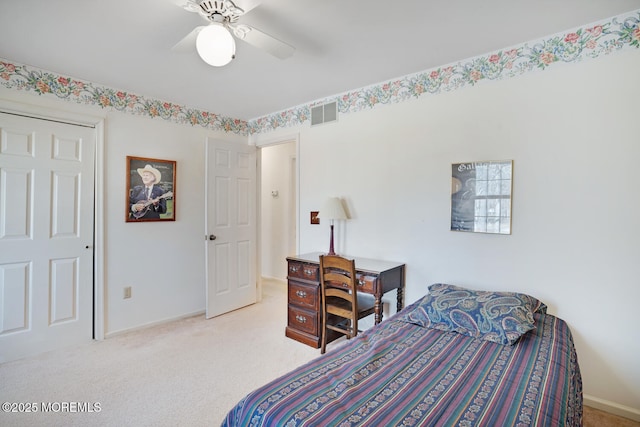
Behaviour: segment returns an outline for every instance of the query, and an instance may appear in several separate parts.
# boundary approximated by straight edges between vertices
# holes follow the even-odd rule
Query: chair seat
[[[372,295],[367,294],[357,293],[358,310],[363,317],[368,315],[374,313],[375,299]],[[350,310],[351,306],[349,302],[343,299],[336,297],[327,297],[327,305],[336,307],[345,310]]]

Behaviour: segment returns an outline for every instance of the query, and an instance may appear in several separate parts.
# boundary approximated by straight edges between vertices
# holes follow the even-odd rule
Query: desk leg
[[[397,312],[401,311],[404,307],[404,297],[405,281],[406,277],[405,272],[405,266],[403,265],[401,269],[401,276],[400,285],[397,289]]]
[[[380,295],[376,295],[375,298],[374,308],[375,324],[379,324],[382,320],[383,311],[382,296]]]

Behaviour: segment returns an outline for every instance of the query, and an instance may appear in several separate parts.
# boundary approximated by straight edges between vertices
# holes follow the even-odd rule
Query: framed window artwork
[[[126,205],[126,222],[165,221],[175,221],[176,204],[175,200],[176,176],[176,161],[127,156],[126,161],[127,178],[126,183],[127,188]]]
[[[458,163],[452,164],[451,213],[451,230],[473,232],[503,234],[511,234],[511,208],[513,165],[513,160],[489,161]]]

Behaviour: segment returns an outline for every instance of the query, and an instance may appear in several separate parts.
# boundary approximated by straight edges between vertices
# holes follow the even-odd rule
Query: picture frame
[[[175,196],[176,182],[176,161],[130,156],[126,156],[126,190],[125,219],[128,222],[176,221],[176,200]]]
[[[318,218],[319,211],[311,211],[310,214],[310,224],[315,225],[320,224],[320,218]]]
[[[451,231],[456,231],[499,234],[511,234],[511,208],[513,181],[513,160],[502,160],[498,161],[487,161],[456,163],[452,164],[451,173]]]

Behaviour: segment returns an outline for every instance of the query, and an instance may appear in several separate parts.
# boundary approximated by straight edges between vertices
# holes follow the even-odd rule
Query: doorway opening
[[[286,283],[287,270],[286,257],[295,254],[298,248],[298,167],[297,154],[298,146],[296,138],[288,138],[259,147],[259,202],[260,210],[259,233],[260,275],[261,279],[271,280]]]

